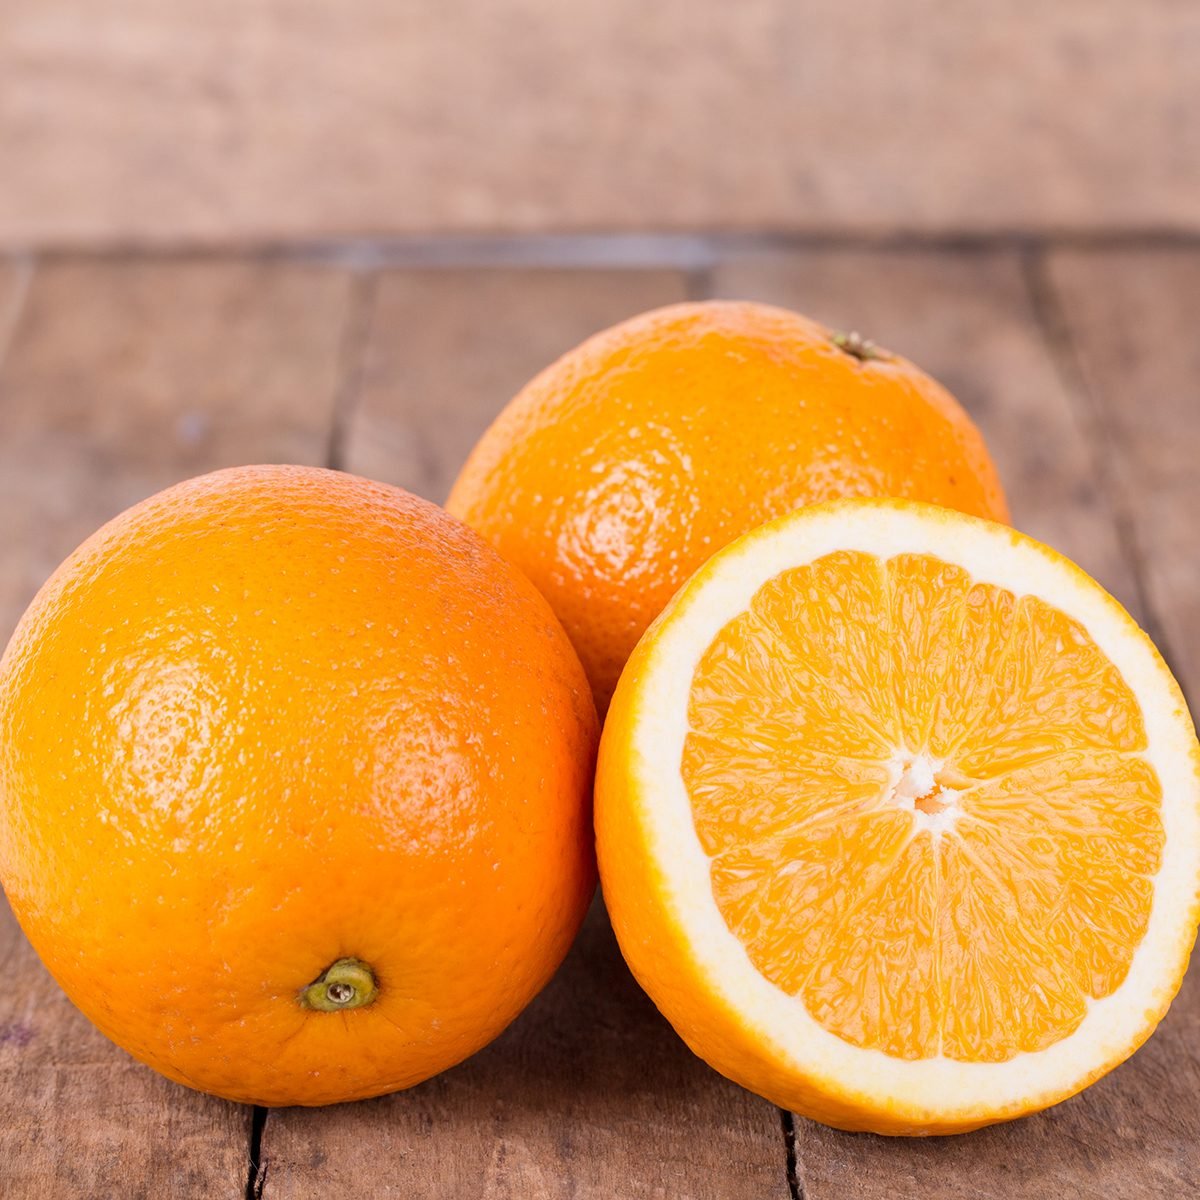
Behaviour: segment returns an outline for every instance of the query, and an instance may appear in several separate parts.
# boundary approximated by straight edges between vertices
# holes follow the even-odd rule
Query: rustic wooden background
[[[461,232],[770,228],[812,232],[1162,229],[1200,231],[1200,6],[1193,0],[812,0],[335,0],[0,0],[0,243],[110,244]]]
[[[1194,698],[1200,691],[1200,567],[1194,514],[1200,506],[1200,338],[1200,247],[1122,242],[1109,245],[999,244],[731,248],[718,239],[652,239],[603,247],[596,240],[430,244],[392,265],[383,250],[259,255],[49,255],[0,261],[0,624],[6,633],[41,580],[84,535],[126,505],[182,477],[229,464],[283,460],[343,466],[441,499],[474,437],[527,376],[591,331],[637,310],[687,297],[743,295],[780,302],[857,329],[925,364],[960,396],[985,430],[1009,489],[1017,524],[1076,557],[1126,603],[1158,640]],[[728,1083],[691,1056],[632,983],[598,907],[559,976],[504,1037],[467,1064],[405,1094],[327,1110],[252,1111],[168,1084],[104,1041],[56,990],[6,912],[0,921],[0,1192],[5,1198],[402,1196],[419,1198],[783,1200],[885,1200],[1012,1196],[1041,1200],[1192,1196],[1200,1186],[1200,979],[1194,971],[1161,1030],[1133,1060],[1085,1093],[1042,1116],[964,1137],[910,1143],[837,1133],[779,1111]]]
[[[396,482],[439,501],[477,434],[530,374],[587,334],[628,314],[685,297],[746,296],[791,305],[911,356],[951,386],[983,427],[1006,480],[1017,524],[1075,557],[1124,601],[1160,644],[1195,702],[1200,690],[1200,5],[1191,0],[859,0],[740,0],[735,4],[593,0],[108,0],[0,0],[0,642],[52,567],[103,520],[168,483],[224,465],[268,461],[322,463]],[[561,973],[504,1037],[468,1063],[403,1095],[327,1110],[250,1110],[169,1085],[104,1041],[56,990],[0,901],[0,1195],[5,1199],[415,1197],[437,1200],[991,1200],[1139,1200],[1200,1194],[1200,979],[1194,970],[1161,1030],[1134,1059],[1083,1095],[1035,1118],[959,1138],[907,1143],[827,1131],[740,1091],[692,1057],[630,980],[598,905]]]

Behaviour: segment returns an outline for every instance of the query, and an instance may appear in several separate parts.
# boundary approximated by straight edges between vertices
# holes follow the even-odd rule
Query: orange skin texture
[[[318,1105],[405,1088],[460,1061],[495,1037],[550,978],[575,935],[595,886],[589,796],[598,725],[584,674],[563,631],[536,590],[477,536],[438,508],[397,489],[338,473],[292,466],[221,471],[162,492],[110,522],[64,564],[32,603],[0,663],[0,873],[17,917],[48,968],[82,1011],[117,1044],[172,1079],[240,1102]],[[298,993],[342,957],[368,962],[379,984],[375,1002],[352,1011],[322,1012],[301,1007]]]
[[[646,313],[592,337],[541,373],[506,407],[469,456],[446,507],[482,534],[529,576],[551,603],[581,657],[602,713],[634,645],[674,593],[714,552],[765,521],[806,505],[842,497],[891,496],[921,500],[1004,522],[1009,514],[998,476],[979,432],[952,396],[916,366],[892,354],[863,361],[834,344],[828,328],[790,311],[745,301],[680,304]]]

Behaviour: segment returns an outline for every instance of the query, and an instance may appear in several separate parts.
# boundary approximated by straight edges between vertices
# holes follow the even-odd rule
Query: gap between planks
[[[263,1137],[270,1113],[268,1108],[256,1105],[252,1109],[248,1151],[248,1163],[247,1176],[243,1200],[262,1200],[267,1178],[267,1169],[262,1156]]]
[[[372,323],[374,317],[380,272],[369,270],[357,272],[353,275],[339,352],[339,367],[325,465],[334,470],[345,470],[346,441],[365,380]]]
[[[28,297],[36,267],[34,255],[20,254],[0,259],[0,267],[7,265],[11,270],[14,277],[6,298],[0,306],[0,369],[2,369],[9,348],[15,336]]]
[[[1200,232],[1166,227],[1113,227],[1093,230],[1030,230],[1002,228],[945,232],[903,228],[855,231],[723,230],[699,231],[581,231],[573,233],[455,234],[436,233],[391,236],[209,241],[46,243],[0,245],[0,257],[15,261],[36,256],[41,261],[193,261],[228,260],[321,263],[363,272],[396,268],[438,268],[486,269],[500,267],[676,269],[686,271],[711,269],[723,257],[752,253],[790,253],[813,250],[942,253],[1001,251],[1028,253],[1068,249],[1101,250],[1200,249]]]
[[[795,1117],[791,1111],[782,1108],[778,1110],[780,1116],[785,1150],[785,1171],[790,1200],[806,1200],[806,1192],[802,1173],[797,1155]]]

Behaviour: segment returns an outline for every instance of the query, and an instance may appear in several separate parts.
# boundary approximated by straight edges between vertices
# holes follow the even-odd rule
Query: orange
[[[449,497],[447,508],[490,539],[547,597],[580,654],[602,713],[633,645],[676,590],[712,553],[758,524],[803,505],[841,497],[890,495],[923,500],[1006,521],[1005,499],[981,437],[953,397],[912,364],[853,335],[841,335],[794,313],[749,302],[715,302],[673,306],[635,317],[588,340],[537,376],[500,415],[470,456]]]
[[[404,1088],[463,1059],[497,1035],[548,980],[572,940],[594,887],[589,797],[597,722],[584,675],[565,635],[537,591],[476,535],[433,505],[393,488],[333,472],[291,466],[222,471],[169,489],[117,517],[69,558],[31,604],[0,663],[0,871],[15,913],[47,967],[82,1011],[112,1040],[172,1079],[234,1100],[271,1105],[331,1103]]]
[[[728,1077],[794,1111],[846,1129],[908,1134],[957,1132],[1035,1111],[1073,1094],[1128,1057],[1152,1031],[1181,983],[1200,916],[1200,750],[1180,691],[1149,640],[1111,597],[1060,555],[1009,528],[914,502],[858,499],[802,509],[745,536],[710,561],[670,603],[636,650],[617,689],[602,739],[595,799],[601,879],[616,933],[636,977],[693,1049]]]

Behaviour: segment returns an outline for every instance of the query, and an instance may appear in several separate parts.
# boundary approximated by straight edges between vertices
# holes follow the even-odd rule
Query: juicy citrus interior
[[[833,552],[771,578],[709,644],[693,675],[681,769],[719,912],[758,970],[840,1039],[899,1058],[998,1062],[1052,1045],[1077,1029],[1092,1003],[1121,985],[1148,923],[1164,842],[1159,779],[1142,753],[1148,744],[1138,699],[1082,625],[1042,599],[974,580],[964,569],[923,552],[882,556],[854,550]]]

